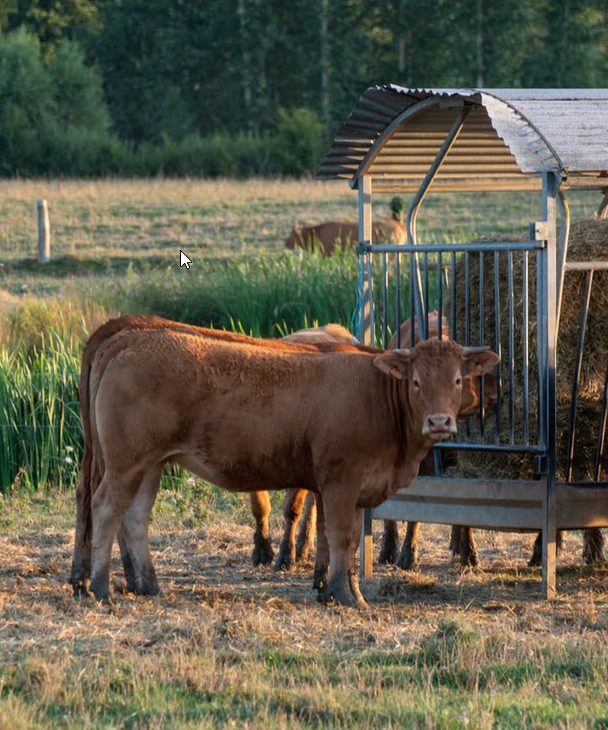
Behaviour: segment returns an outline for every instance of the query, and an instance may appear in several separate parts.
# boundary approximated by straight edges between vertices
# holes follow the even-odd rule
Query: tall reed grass
[[[124,313],[149,313],[195,324],[230,330],[234,329],[255,336],[276,337],[300,328],[329,322],[350,323],[356,302],[357,258],[352,252],[348,251],[326,258],[312,254],[284,252],[274,257],[241,258],[202,265],[197,271],[194,267],[185,275],[175,276],[175,269],[142,275],[131,272],[117,304]]]
[[[176,320],[267,337],[278,337],[299,328],[332,322],[349,325],[356,302],[357,257],[350,251],[326,259],[313,255],[286,252],[276,257],[242,258],[214,264],[197,272],[194,268],[177,276],[171,271],[141,275],[131,272],[117,291],[108,295],[108,303],[85,296],[74,303],[30,301],[15,308],[0,321],[0,337],[4,344],[0,349],[0,490],[5,492],[20,485],[30,487],[73,487],[77,480],[82,450],[82,437],[77,392],[81,347],[86,338],[111,312],[156,314]],[[173,471],[163,480],[168,484],[174,483],[176,475]]]
[[[0,490],[5,492],[18,486],[33,488],[51,484],[58,487],[74,485],[81,456],[82,437],[76,389],[79,366],[79,353],[75,340],[64,341],[57,335],[49,334],[40,347],[11,351],[0,348]]]

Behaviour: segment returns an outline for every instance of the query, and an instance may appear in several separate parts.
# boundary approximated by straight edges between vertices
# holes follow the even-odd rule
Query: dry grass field
[[[252,530],[244,496],[230,506],[188,490],[162,493],[155,508],[151,541],[163,594],[149,599],[123,593],[118,557],[113,565],[114,601],[111,607],[74,599],[66,582],[71,557],[73,502],[72,494],[4,499],[0,521],[0,728],[64,727],[169,728],[184,727],[391,727],[541,727],[546,728],[605,727],[608,719],[606,623],[608,619],[608,569],[580,567],[581,537],[569,534],[559,570],[560,597],[553,602],[540,602],[540,570],[525,568],[532,536],[478,532],[482,571],[463,571],[448,558],[448,528],[423,526],[421,569],[415,574],[381,566],[363,587],[370,606],[362,611],[320,606],[311,587],[312,563],[306,563],[290,574],[250,565]],[[274,510],[273,536],[279,536],[279,509]]]
[[[542,602],[540,570],[526,567],[534,536],[478,531],[481,570],[463,570],[449,558],[449,527],[421,526],[421,567],[417,573],[375,564],[373,578],[362,586],[369,606],[362,610],[321,606],[312,588],[312,562],[289,573],[251,567],[252,523],[246,496],[230,495],[192,478],[160,492],[152,517],[152,548],[162,593],[151,599],[124,593],[118,556],[113,565],[114,600],[110,606],[73,598],[68,585],[75,511],[73,490],[52,485],[25,489],[18,476],[13,488],[0,497],[0,730],[39,728],[497,728],[608,728],[608,568],[583,566],[581,533],[569,533],[558,566],[558,599]],[[292,223],[356,217],[356,195],[347,186],[285,181],[0,182],[0,335],[39,329],[36,318],[19,328],[22,302],[49,307],[57,323],[68,301],[79,306],[85,332],[106,312],[120,311],[121,298],[136,275],[139,288],[154,284],[159,303],[173,276],[184,277],[175,266],[180,247],[211,271],[227,259],[255,262],[256,253],[278,254]],[[525,227],[539,212],[539,201],[530,196],[431,197],[419,224],[426,240],[445,240]],[[45,269],[35,263],[35,200],[49,199],[55,261]],[[590,215],[598,201],[582,197],[571,200],[575,219]],[[280,494],[273,499],[272,532],[276,548],[281,531]],[[375,523],[375,555],[379,548],[381,523]],[[253,272],[243,262],[244,282]],[[386,199],[376,215],[386,215]]]

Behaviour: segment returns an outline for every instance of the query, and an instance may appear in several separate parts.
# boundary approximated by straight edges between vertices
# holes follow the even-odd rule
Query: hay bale
[[[577,412],[577,436],[574,460],[574,479],[592,479],[608,346],[608,328],[605,321],[608,308],[608,272],[595,272],[587,326]],[[569,410],[579,332],[581,308],[586,276],[584,272],[567,272],[565,276],[557,351],[558,451],[558,478],[565,478],[566,447],[569,425]],[[469,255],[471,344],[480,343],[480,256],[483,256],[484,288],[483,344],[496,348],[496,303],[494,253]],[[514,385],[515,437],[518,442],[524,437],[521,419],[523,396],[523,317],[522,308],[523,254],[514,252],[512,269],[514,300]],[[459,473],[468,476],[531,477],[533,469],[532,458],[520,455],[492,455],[474,453],[460,455]],[[567,257],[568,261],[608,260],[608,220],[594,219],[572,223]],[[537,411],[536,304],[536,255],[530,254],[528,258],[529,284],[528,298],[529,394],[530,412],[533,416]],[[508,370],[509,348],[508,328],[509,314],[508,281],[509,269],[507,255],[499,254],[498,310],[500,321],[500,339],[503,361],[503,397],[508,395]],[[457,325],[454,337],[463,343],[465,339],[465,256],[457,259],[455,304]],[[499,429],[501,440],[508,440],[508,400],[504,397]],[[523,232],[487,237],[483,241],[522,241],[528,238]],[[496,415],[490,412],[486,419],[485,434],[494,434],[496,426]],[[530,441],[536,440],[536,418],[529,423]],[[474,434],[480,435],[478,425],[470,424]]]

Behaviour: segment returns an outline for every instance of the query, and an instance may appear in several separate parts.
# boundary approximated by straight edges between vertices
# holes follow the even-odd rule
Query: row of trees
[[[608,9],[604,0],[374,0],[188,0],[2,0],[0,8],[0,105],[10,94],[11,78],[6,76],[6,44],[21,45],[24,63],[32,64],[32,50],[24,51],[27,42],[36,43],[39,62],[48,75],[49,91],[57,108],[75,102],[55,86],[59,60],[67,57],[87,99],[75,107],[87,106],[96,120],[73,113],[70,129],[82,118],[82,128],[105,140],[105,156],[114,156],[119,166],[139,153],[143,150],[183,147],[190,151],[217,134],[228,149],[225,135],[238,136],[247,156],[257,155],[255,143],[272,141],[281,124],[297,125],[304,108],[310,111],[295,134],[305,151],[295,167],[314,167],[323,145],[329,141],[361,92],[370,84],[392,81],[407,86],[575,86],[604,86],[608,77]],[[0,145],[2,172],[11,172],[12,159]],[[271,169],[284,163],[265,158],[265,166]],[[64,128],[66,113],[62,111],[57,123]]]

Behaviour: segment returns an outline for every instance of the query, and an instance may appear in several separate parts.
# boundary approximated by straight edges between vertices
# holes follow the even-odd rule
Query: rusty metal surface
[[[325,158],[317,175],[320,179],[347,178],[355,188],[360,174],[369,174],[379,183],[407,181],[410,186],[423,179],[462,105],[472,106],[461,134],[447,157],[437,178],[437,187],[447,184],[453,189],[473,181],[486,182],[491,190],[501,181],[533,189],[538,185],[538,173],[553,172],[559,175],[599,175],[608,170],[608,89],[559,90],[543,89],[412,89],[391,85],[369,88],[361,97],[340,129]]]

